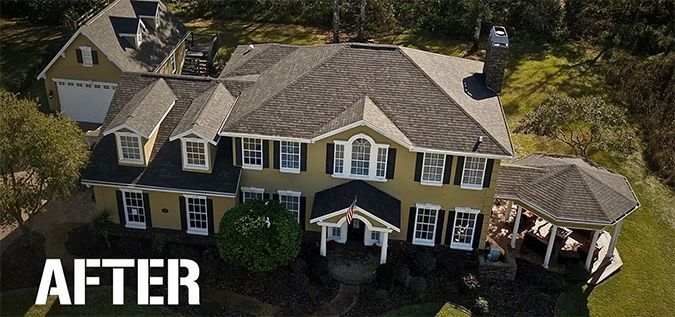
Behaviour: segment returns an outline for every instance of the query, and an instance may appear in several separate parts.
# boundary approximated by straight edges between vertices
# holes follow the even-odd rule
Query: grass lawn
[[[439,303],[427,303],[415,305],[405,306],[382,315],[387,317],[402,316],[426,316],[449,317],[466,317],[471,315],[466,312],[456,308],[449,304]]]

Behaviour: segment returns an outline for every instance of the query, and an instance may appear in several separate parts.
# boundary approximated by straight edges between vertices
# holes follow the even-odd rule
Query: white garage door
[[[58,94],[62,112],[76,121],[81,122],[102,123],[104,119],[116,88],[116,84],[104,82],[84,81],[54,79],[58,89]]]

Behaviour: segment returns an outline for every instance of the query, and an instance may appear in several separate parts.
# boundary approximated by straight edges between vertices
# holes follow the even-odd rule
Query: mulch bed
[[[24,233],[9,245],[6,249],[0,256],[0,290],[5,291],[29,287],[35,287],[39,285],[46,257],[45,252],[45,240],[42,234],[35,232],[28,233]]]

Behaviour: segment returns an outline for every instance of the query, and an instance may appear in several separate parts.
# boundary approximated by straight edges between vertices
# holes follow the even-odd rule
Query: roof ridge
[[[637,197],[628,197],[622,193],[609,186],[603,181],[599,179],[594,175],[590,173],[584,173],[584,175],[586,175],[591,178],[600,183],[606,188],[619,195],[620,196],[625,198],[629,200],[635,199],[637,201]],[[625,176],[612,173],[606,170],[602,170],[599,172],[603,172],[608,174],[608,176],[616,176],[622,178],[624,182],[628,182]],[[585,168],[581,167],[579,167],[583,170]]]
[[[445,90],[424,71],[412,58],[405,53],[403,49],[399,46],[398,50],[402,56],[403,56],[425,77],[442,93],[451,101],[451,103],[469,118],[475,124],[501,149],[507,154],[513,155],[516,153],[511,153],[501,144],[497,141],[495,137],[484,128],[473,116],[469,114],[460,106],[457,103]],[[419,50],[422,52],[427,52],[423,51]]]
[[[112,7],[116,6],[121,0],[116,0],[109,4],[100,11],[94,16],[85,22],[80,28],[87,26],[102,16],[105,12],[109,11]]]
[[[595,192],[591,188],[587,182],[584,176],[584,175],[588,175],[584,172],[583,172],[581,167],[577,165],[573,164],[569,164],[568,167],[569,168],[576,173],[578,173],[581,179],[581,182],[586,189],[591,195],[591,196],[597,207],[597,208],[605,217],[608,221],[610,219],[609,215],[606,213]],[[604,183],[600,182],[603,186],[607,187]]]
[[[138,105],[142,102],[152,89],[158,84],[160,80],[166,82],[161,78],[152,82],[152,83],[145,87],[148,90],[145,90],[134,105],[132,111],[125,117],[130,118],[134,118],[137,113],[137,109],[138,111],[139,109]],[[171,87],[168,88],[171,90]]]
[[[221,83],[217,83],[210,88],[202,94],[207,93],[208,93],[204,102],[200,107],[195,115],[195,117],[194,122],[190,125],[194,126],[195,125],[199,125],[198,120],[203,111],[204,111],[205,107],[213,97],[216,91],[216,90]]]

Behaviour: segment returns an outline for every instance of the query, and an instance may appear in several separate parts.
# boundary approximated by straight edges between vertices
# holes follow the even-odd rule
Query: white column
[[[388,242],[388,232],[383,232],[382,240],[381,245],[381,251],[380,264],[382,264],[386,263],[387,256]]]
[[[552,224],[550,230],[549,229],[550,235],[550,236],[549,240],[545,257],[543,266],[548,269],[551,256],[556,236],[557,229],[557,225]]]
[[[322,256],[326,256],[326,246],[327,232],[326,227],[327,226],[323,225],[321,227],[321,234],[320,251],[320,255]]]
[[[609,258],[613,258],[615,248],[617,243],[619,234],[622,226],[623,220],[623,219],[617,223],[612,234],[610,243],[608,251],[606,256]]]
[[[590,271],[593,257],[594,257],[595,247],[596,244],[600,234],[601,234],[602,230],[595,230],[591,241],[589,246],[589,250],[585,264],[586,269]]]
[[[514,227],[511,240],[511,247],[515,249],[516,247],[516,241],[517,237],[519,234],[519,226],[522,213],[522,207],[518,204],[517,210],[517,214],[515,220]]]

